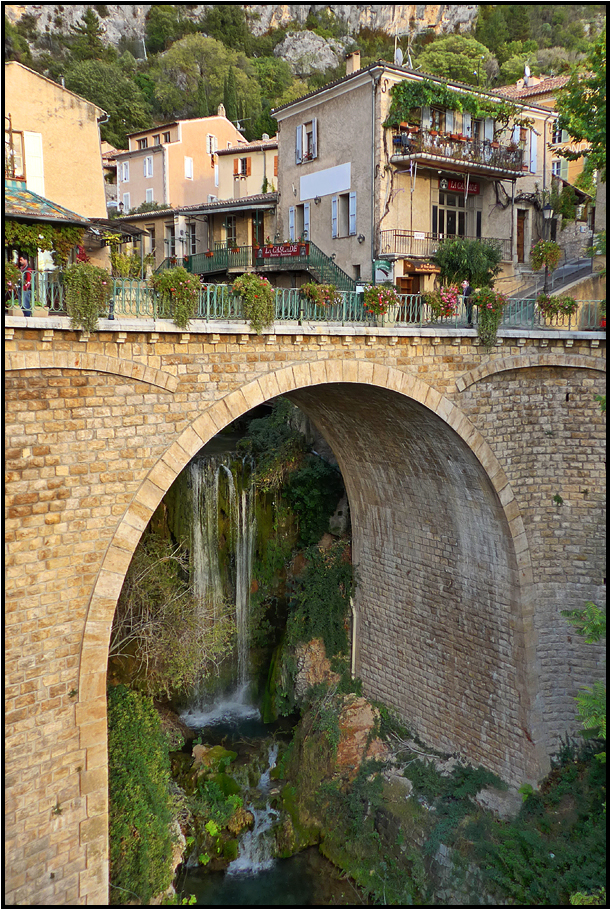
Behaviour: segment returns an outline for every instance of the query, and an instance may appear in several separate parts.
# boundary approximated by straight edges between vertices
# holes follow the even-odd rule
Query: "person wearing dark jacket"
[[[21,281],[21,306],[24,316],[29,317],[32,315],[31,304],[31,291],[32,271],[29,262],[28,257],[23,254],[19,256],[18,266],[22,274]]]
[[[471,300],[472,289],[468,281],[466,280],[462,282],[463,292],[463,299],[467,316],[468,326],[472,328],[473,322],[472,323],[473,304]]]

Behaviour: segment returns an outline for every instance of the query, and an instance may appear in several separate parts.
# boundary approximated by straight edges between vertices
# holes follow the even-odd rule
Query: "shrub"
[[[12,262],[8,260],[5,260],[4,265],[4,288],[5,298],[13,297],[17,295],[21,278],[21,272],[17,266]]]
[[[197,312],[201,287],[199,276],[188,273],[182,265],[164,270],[158,274],[154,274],[151,279],[153,286],[160,296],[161,307],[167,306],[175,324],[179,328],[186,329],[190,320]]]
[[[474,287],[491,287],[494,277],[499,273],[502,252],[499,246],[493,241],[485,241],[474,239],[457,238],[452,240],[447,239],[441,242],[436,252],[430,259],[440,267],[440,280],[445,284],[454,285],[466,280]]]
[[[301,466],[289,475],[285,494],[288,501],[298,516],[300,542],[306,546],[316,543],[328,529],[330,517],[343,493],[343,483],[339,470],[321,458],[313,455],[308,455]]]
[[[173,876],[171,823],[170,766],[167,742],[151,699],[118,685],[108,692],[109,814],[111,903],[125,905],[135,898],[144,905],[149,905],[152,898],[168,888]]]
[[[77,262],[66,269],[63,274],[65,287],[65,298],[67,312],[71,319],[71,327],[88,332],[96,331],[98,324],[98,318],[107,313],[112,293],[112,281],[108,271],[87,262]]]
[[[275,312],[275,291],[267,279],[252,273],[245,273],[234,281],[232,290],[241,297],[244,315],[259,335],[262,329],[273,324]]]

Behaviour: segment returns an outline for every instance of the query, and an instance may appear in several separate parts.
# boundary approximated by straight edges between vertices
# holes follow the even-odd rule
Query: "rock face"
[[[340,740],[337,748],[336,767],[337,775],[352,780],[356,775],[363,761],[370,759],[382,761],[388,759],[389,751],[387,745],[378,738],[371,736],[379,720],[379,712],[364,697],[353,695],[346,697],[339,718]]]
[[[353,44],[352,39],[341,40],[331,39],[325,39],[311,31],[291,32],[274,50],[274,55],[281,58],[288,63],[294,73],[299,76],[308,76],[314,72],[336,67],[342,62],[347,44]]]
[[[315,639],[307,643],[299,646],[296,651],[297,672],[295,678],[295,693],[298,701],[302,699],[310,688],[323,682],[331,686],[336,684],[340,679],[339,674],[332,672],[330,663],[326,656],[324,643],[322,639]]]

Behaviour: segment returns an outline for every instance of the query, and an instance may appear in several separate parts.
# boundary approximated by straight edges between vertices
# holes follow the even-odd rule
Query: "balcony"
[[[523,153],[522,149],[512,146],[502,146],[496,141],[474,139],[457,134],[445,134],[432,130],[401,130],[392,131],[392,164],[417,162],[422,168],[437,169],[445,162],[451,164],[453,171],[491,176],[516,176],[522,173],[524,168]]]
[[[483,243],[493,244],[500,247],[503,261],[511,261],[511,241],[507,238],[478,238],[466,237],[462,238],[452,235],[419,231],[397,230],[381,230],[379,237],[379,256],[395,258],[413,257],[418,258],[430,258],[437,250],[441,241],[457,239],[478,239]]]

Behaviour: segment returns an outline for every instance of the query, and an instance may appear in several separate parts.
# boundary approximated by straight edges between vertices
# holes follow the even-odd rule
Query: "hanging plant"
[[[560,314],[572,316],[578,309],[578,304],[576,300],[569,296],[553,296],[542,293],[537,298],[537,304],[540,311],[544,317],[552,317]]]
[[[275,313],[275,291],[267,279],[252,273],[246,273],[235,279],[232,290],[241,297],[244,316],[259,335],[262,329],[273,324]]]
[[[342,302],[342,297],[333,284],[324,285],[312,282],[304,284],[300,288],[300,294],[317,306],[324,307],[337,305]]]
[[[562,253],[561,247],[556,243],[552,241],[539,240],[531,247],[531,267],[535,272],[546,266],[549,271],[554,271],[559,263]]]
[[[17,295],[22,275],[20,270],[15,263],[9,260],[5,260],[4,265],[4,283],[5,303],[9,302],[8,298],[14,297]]]
[[[441,289],[441,291],[430,293],[423,296],[423,300],[430,308],[432,320],[436,322],[441,318],[448,318],[454,316],[457,312],[460,291],[457,286],[449,286]]]
[[[63,273],[63,277],[65,289],[65,299],[67,312],[71,319],[72,328],[81,329],[86,332],[93,332],[98,328],[98,318],[107,314],[112,293],[112,280],[107,270],[84,262],[78,262],[68,267]]]
[[[485,347],[490,348],[494,346],[496,342],[498,329],[503,317],[504,308],[507,302],[507,297],[491,288],[484,287],[475,290],[471,295],[471,301],[478,309],[478,334],[480,341]]]
[[[159,293],[162,306],[167,306],[176,326],[182,329],[186,329],[190,320],[197,312],[201,288],[199,277],[186,271],[185,267],[179,266],[166,269],[159,273],[153,275],[151,280],[154,288]]]
[[[369,285],[364,290],[364,308],[370,313],[377,315],[382,315],[386,314],[390,306],[400,306],[400,300],[394,288],[389,287]]]

